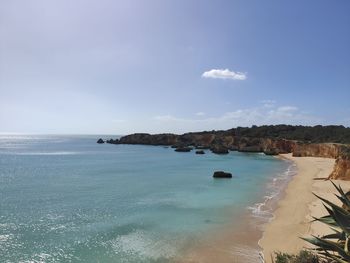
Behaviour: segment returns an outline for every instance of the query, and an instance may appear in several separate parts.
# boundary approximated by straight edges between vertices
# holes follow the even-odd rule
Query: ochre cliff
[[[236,150],[244,152],[272,152],[276,154],[281,153],[288,153],[292,152],[296,142],[289,140],[265,138],[256,138],[235,136],[226,132],[201,132],[199,133],[186,133],[182,135],[168,134],[154,134],[154,135],[143,133],[138,133],[125,136],[118,141],[119,144],[134,144],[157,145],[171,145],[175,147],[179,147],[190,146],[206,148],[213,148],[223,147],[232,150]]]
[[[342,145],[338,144],[328,143],[297,143],[294,148],[293,152],[293,156],[298,157],[303,157],[307,156],[314,157],[337,158],[340,154],[342,146]]]
[[[297,143],[293,151],[293,156],[298,157],[306,157],[304,156],[317,157],[332,158],[336,159],[333,171],[329,177],[329,179],[333,179],[350,180],[350,146],[341,144],[329,143],[314,143],[316,144],[308,143]]]
[[[329,179],[335,179],[346,180],[350,180],[350,157],[348,156],[341,156],[337,158],[335,164],[333,171],[329,177]]]

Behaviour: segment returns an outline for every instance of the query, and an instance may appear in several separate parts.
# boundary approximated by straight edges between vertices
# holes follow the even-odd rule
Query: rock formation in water
[[[213,178],[232,178],[232,174],[228,172],[220,171],[215,171],[213,175]]]
[[[193,149],[190,147],[178,147],[174,150],[177,152],[189,152]]]
[[[228,154],[229,152],[228,148],[226,146],[219,144],[215,144],[211,147],[210,148],[210,149],[213,153],[218,154]]]
[[[206,153],[202,150],[198,150],[194,153],[199,154],[204,154]]]
[[[101,144],[105,143],[103,139],[101,138],[99,139],[98,139],[97,143],[100,144]]]
[[[110,140],[106,140],[106,143],[113,144],[119,144],[119,140],[117,139],[112,140],[114,139],[112,139],[108,139]]]

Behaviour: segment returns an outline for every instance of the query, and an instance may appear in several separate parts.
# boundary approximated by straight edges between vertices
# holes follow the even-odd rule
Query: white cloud
[[[265,125],[273,124],[314,125],[318,124],[322,122],[320,119],[301,111],[296,106],[283,106],[271,108],[268,108],[263,105],[257,107],[242,109],[223,113],[222,115],[202,118],[181,118],[170,115],[157,116],[153,118],[157,124],[169,130],[166,131],[175,131],[180,132],[210,130],[215,129],[227,129],[238,126]]]
[[[276,110],[282,112],[286,112],[297,111],[298,109],[297,107],[293,106],[284,106],[280,107]]]
[[[211,69],[211,70],[204,72],[202,75],[203,78],[207,78],[224,79],[243,80],[244,80],[247,78],[247,74],[246,73],[230,71],[229,69]]]
[[[204,116],[206,114],[203,112],[198,112],[194,115],[199,116]]]

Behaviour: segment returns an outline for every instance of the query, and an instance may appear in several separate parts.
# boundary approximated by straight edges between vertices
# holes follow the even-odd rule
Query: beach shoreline
[[[312,216],[317,217],[327,214],[321,202],[312,193],[317,194],[330,200],[336,203],[335,189],[329,180],[325,180],[333,170],[336,159],[320,157],[293,157],[292,154],[282,154],[276,157],[293,163],[293,172],[278,183],[279,192],[270,200],[263,205],[264,210],[271,214],[268,221],[261,220],[260,222],[255,220],[252,211],[243,216],[241,224],[238,228],[234,224],[223,227],[224,231],[220,231],[213,234],[209,243],[202,245],[191,251],[184,259],[177,261],[182,263],[209,262],[246,262],[248,258],[251,262],[261,262],[272,263],[272,257],[275,252],[279,252],[295,254],[304,248],[311,246],[306,242],[299,238],[314,235],[324,235],[330,233],[329,228],[325,225],[319,222],[310,222],[313,220]],[[345,191],[350,190],[350,181],[332,180],[337,184],[341,185]],[[256,224],[257,229],[251,228],[252,224]]]
[[[321,235],[329,233],[329,228],[320,222],[312,222],[312,216],[317,217],[324,216],[326,212],[321,202],[311,193],[315,193],[335,202],[337,201],[334,195],[335,190],[330,181],[321,179],[327,178],[332,171],[334,166],[335,160],[330,158],[312,157],[293,157],[292,154],[284,154],[279,157],[293,161],[297,167],[297,172],[285,188],[283,196],[278,201],[277,207],[273,213],[274,217],[265,227],[262,237],[259,242],[265,261],[268,263],[272,262],[271,258],[275,252],[297,253],[305,247],[310,247],[307,243],[299,238],[303,236],[316,235]],[[350,190],[350,182],[346,181],[335,180],[334,182],[341,185],[346,190]]]
[[[287,168],[274,176],[271,181],[267,183],[265,191],[260,200],[250,206],[246,206],[246,211],[240,217],[240,219],[211,230],[208,234],[203,236],[197,245],[189,244],[189,249],[182,255],[180,259],[174,262],[189,263],[205,263],[214,262],[229,263],[233,262],[238,263],[252,262],[259,263],[263,262],[262,250],[259,244],[263,234],[265,226],[271,221],[278,202],[283,197],[285,189],[296,173],[296,166],[294,162],[282,156],[275,156],[288,164]]]

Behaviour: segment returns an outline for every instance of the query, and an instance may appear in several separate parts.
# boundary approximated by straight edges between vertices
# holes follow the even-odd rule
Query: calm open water
[[[256,207],[266,195],[273,194],[270,186],[273,179],[284,175],[291,163],[270,156],[233,152],[227,155],[215,155],[207,151],[205,155],[198,155],[192,153],[176,153],[173,149],[160,146],[123,145],[95,144],[98,137],[107,138],[111,136],[70,136],[0,135],[0,262],[169,262],[184,252],[189,245],[194,244],[208,232],[228,222],[232,222],[250,207]],[[213,179],[212,175],[215,170],[224,170],[234,173],[234,179]]]

